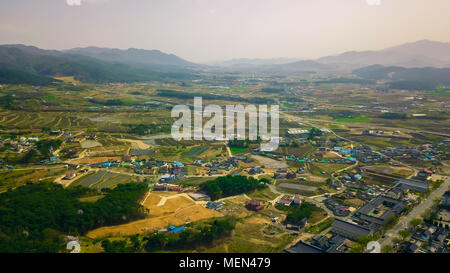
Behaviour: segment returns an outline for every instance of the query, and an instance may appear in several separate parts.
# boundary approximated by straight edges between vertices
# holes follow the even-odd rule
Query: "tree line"
[[[200,189],[210,196],[212,200],[216,200],[221,198],[240,194],[244,193],[248,193],[257,190],[264,189],[266,186],[267,180],[258,180],[252,177],[240,176],[239,175],[235,176],[227,175],[229,176],[225,176],[219,177],[214,180],[208,181],[204,183],[200,186]]]
[[[79,187],[64,189],[62,185],[47,182],[33,185],[26,185],[6,192],[0,195],[0,252],[58,252],[63,246],[62,235],[83,235],[88,231],[103,226],[120,224],[145,217],[145,210],[138,202],[146,190],[146,184],[138,183],[122,184],[111,190],[102,198],[94,203],[81,202],[77,199],[88,194],[99,194],[93,190]]]

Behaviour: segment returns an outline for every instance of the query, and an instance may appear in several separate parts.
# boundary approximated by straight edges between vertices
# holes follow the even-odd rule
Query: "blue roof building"
[[[174,233],[175,233],[185,230],[185,227],[183,226],[176,228],[171,231]]]
[[[174,161],[173,164],[173,166],[184,167],[184,164],[180,162]]]

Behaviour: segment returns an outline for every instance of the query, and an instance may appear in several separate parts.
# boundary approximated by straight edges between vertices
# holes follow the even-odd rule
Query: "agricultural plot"
[[[204,142],[171,142],[175,140],[169,139],[159,139],[155,141],[159,146],[155,150],[155,158],[159,160],[170,161],[179,161],[187,164],[191,164],[194,160],[198,159],[209,160],[214,159],[218,156],[225,154],[222,150],[222,145],[212,143]],[[168,143],[164,144],[161,143]]]
[[[366,122],[370,121],[370,117],[364,116],[358,116],[360,117],[348,118],[339,118],[334,121],[338,122]]]
[[[5,128],[20,129],[32,129],[39,130],[44,127],[56,129],[60,128],[63,129],[81,129],[89,127],[92,123],[86,119],[80,118],[73,114],[65,112],[29,112],[9,111],[5,111],[0,114],[0,119],[2,124]]]
[[[268,187],[262,190],[255,191],[247,195],[250,197],[250,198],[261,201],[271,201],[275,199],[278,195],[279,194],[273,193]]]
[[[407,167],[402,167],[382,166],[366,166],[365,169],[372,172],[389,175],[401,177],[406,177],[411,175],[415,172],[413,170]]]
[[[113,188],[119,184],[124,184],[134,182],[133,178],[129,175],[113,173],[106,171],[101,170],[101,171],[96,172],[82,177],[70,184],[70,187],[74,187],[80,185],[84,187],[87,187],[101,190],[105,188]]]
[[[92,140],[88,140],[81,142],[81,147],[85,149],[88,149],[97,147],[102,146],[102,144],[96,141]]]
[[[252,158],[258,161],[266,168],[271,169],[286,168],[289,166],[284,162],[276,160],[263,156],[256,155],[252,155]]]
[[[59,175],[63,174],[66,169],[62,167],[61,168],[45,169],[38,169],[20,170],[4,171],[0,171],[0,192],[3,192],[9,189],[12,189],[24,185],[28,182],[35,183],[39,182],[45,179],[50,179]]]
[[[307,192],[313,192],[317,190],[318,188],[316,187],[299,184],[287,183],[282,183],[277,186],[283,189],[294,190],[294,191]]]
[[[203,153],[208,150],[208,147],[202,146],[197,146],[192,148],[188,151],[184,153],[184,156],[189,157],[197,157]]]

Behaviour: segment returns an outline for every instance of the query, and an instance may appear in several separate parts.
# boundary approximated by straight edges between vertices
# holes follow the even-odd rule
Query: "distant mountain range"
[[[147,50],[131,48],[127,50],[92,47],[88,47],[84,48],[77,48],[65,51],[67,53],[77,54],[96,58],[105,61],[115,63],[138,64],[149,66],[164,66],[187,67],[197,67],[198,65],[182,59],[176,55],[164,53],[158,50]]]
[[[94,83],[125,82],[147,81],[152,80],[194,78],[192,69],[197,66],[174,55],[167,54],[154,50],[149,51],[132,49],[126,50],[94,48],[79,48],[66,51],[44,50],[32,46],[16,45],[1,45],[0,50],[0,83],[15,83],[27,78],[23,75],[32,75],[32,81],[23,83],[48,82],[49,77],[68,76],[74,76],[77,80]]]
[[[267,71],[284,71],[286,72],[299,71],[339,70],[350,70],[372,65],[399,66],[408,68],[419,67],[450,67],[450,43],[437,42],[426,40],[405,44],[376,51],[350,51],[339,55],[323,57],[315,60],[297,60],[290,62],[286,61],[290,59],[237,59],[220,63],[220,66],[237,69],[249,69],[249,68]]]
[[[370,66],[354,70],[353,74],[365,79],[372,80],[379,80],[388,82],[391,88],[397,89],[414,90],[434,90],[439,86],[450,86],[450,68],[435,68],[431,67],[413,68],[408,68],[393,66],[388,67],[379,65]]]
[[[372,65],[398,66],[410,68],[415,67],[450,67],[450,43],[445,43],[426,40],[422,40],[414,43],[410,43],[388,48],[378,51],[364,51],[360,52],[352,51],[334,56],[329,56],[321,58],[315,61],[323,64],[334,65],[343,68],[359,68]]]
[[[236,59],[214,64],[210,66],[192,63],[172,54],[167,54],[157,50],[129,49],[125,50],[93,47],[77,48],[63,51],[51,50],[43,50],[33,46],[17,45],[0,45],[0,83],[15,83],[22,82],[34,84],[51,82],[53,77],[64,76],[74,76],[77,80],[94,83],[125,82],[130,82],[156,80],[183,80],[196,78],[197,70],[211,70],[277,73],[315,72],[324,71],[350,71],[355,70],[355,75],[371,80],[375,79],[367,74],[379,74],[383,71],[393,70],[394,77],[386,80],[413,80],[408,75],[424,76],[414,70],[401,70],[401,68],[409,68],[428,67],[441,68],[450,67],[450,43],[446,43],[424,40],[388,48],[379,51],[347,52],[339,55],[323,57],[315,60],[298,60],[285,58],[265,59]],[[438,74],[423,80],[448,84],[442,77],[442,73],[446,76],[446,70],[427,69],[425,73]],[[357,70],[366,67],[370,67],[365,70]]]

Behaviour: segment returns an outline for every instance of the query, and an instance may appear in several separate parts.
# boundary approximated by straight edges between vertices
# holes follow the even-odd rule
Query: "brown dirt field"
[[[256,155],[252,155],[252,158],[258,161],[264,166],[267,168],[274,169],[283,168],[287,168],[288,166],[285,162],[276,160],[262,156]]]
[[[84,148],[88,149],[102,146],[102,144],[96,141],[92,140],[85,140],[80,143],[82,148]]]
[[[194,201],[183,194],[179,194],[172,192],[151,192],[148,196],[143,204],[143,206],[149,209],[149,218],[144,219],[121,225],[98,228],[88,233],[87,236],[91,238],[100,238],[112,236],[121,236],[130,235],[158,230],[159,229],[166,228],[170,225],[178,226],[186,223],[187,222],[197,221],[217,217],[222,217],[223,213],[208,209],[199,204],[196,204]],[[163,199],[167,199],[162,206],[158,206]]]
[[[118,139],[118,140],[123,142],[127,142],[131,144],[132,149],[149,149],[151,146],[147,144],[140,140],[122,139]]]
[[[146,198],[144,203],[142,205],[147,208],[149,209],[154,207],[155,206],[160,202],[161,198],[161,197],[155,194],[150,193],[147,198]]]
[[[407,175],[412,173],[412,170],[409,168],[405,167],[401,167],[383,166],[367,166],[366,169],[376,172],[389,175],[393,173]]]
[[[170,225],[178,226],[183,225],[187,222],[191,222],[196,221],[223,216],[222,214],[216,211],[207,209],[200,205],[192,205],[178,210],[174,213],[168,215],[148,218],[121,225],[99,228],[89,232],[87,236],[94,239],[112,236],[126,236],[141,233],[149,232],[168,227]]]
[[[336,159],[343,158],[340,155],[335,152],[325,152],[323,155],[324,158],[332,159]]]
[[[297,177],[305,177],[307,181],[314,182],[324,182],[328,179],[327,178],[318,176],[315,176],[311,174],[305,173],[307,174],[301,174]]]
[[[174,213],[180,209],[194,205],[195,203],[194,201],[188,198],[183,196],[179,196],[179,197],[168,199],[165,201],[164,205],[160,206],[158,206],[158,204],[161,199],[160,197],[158,203],[154,204],[150,206],[146,206],[149,210],[149,215],[153,217],[155,217]],[[150,200],[153,204],[153,200],[158,198],[150,197],[147,199],[154,199]]]
[[[93,157],[91,158],[83,158],[71,161],[72,164],[94,164],[106,162],[110,160],[115,161],[119,161],[123,158],[119,157]]]
[[[252,214],[253,213],[245,208],[245,204],[251,200],[247,198],[246,197],[241,195],[242,196],[238,196],[231,198],[230,198],[224,201],[224,206],[221,210],[221,212],[227,215],[239,217],[239,218],[248,216]]]

